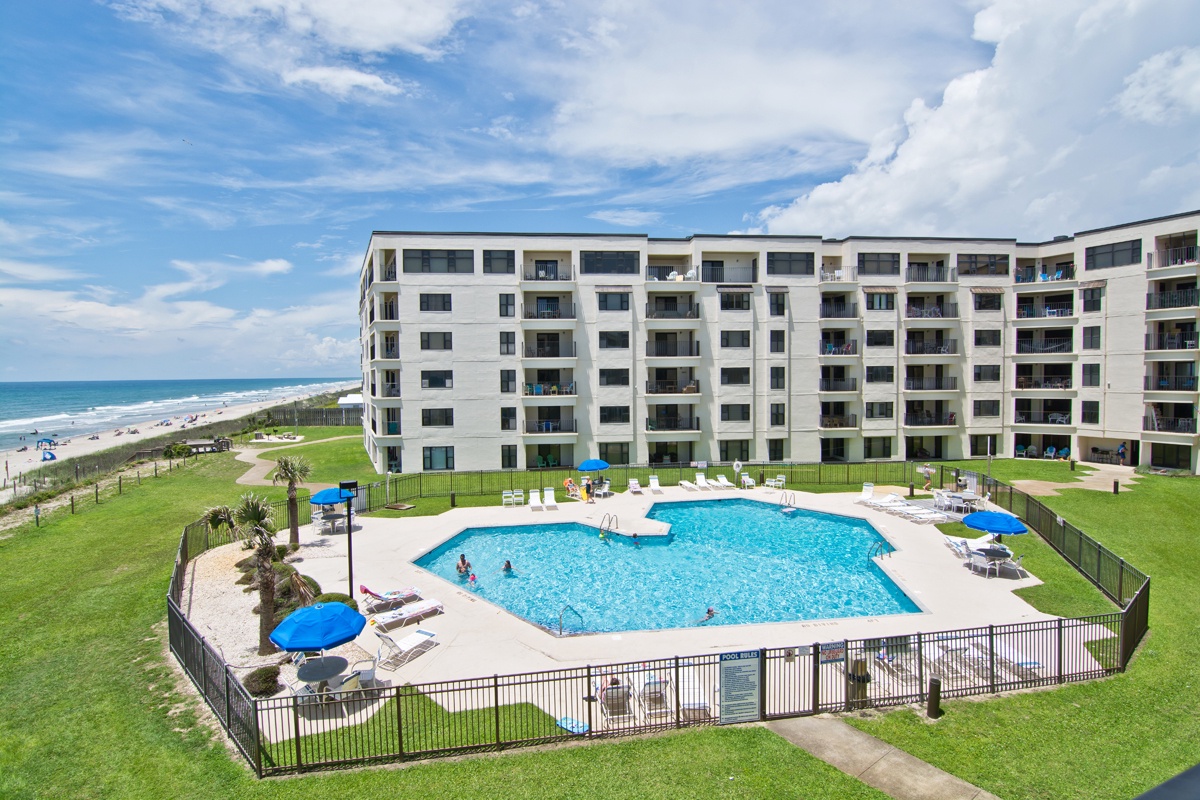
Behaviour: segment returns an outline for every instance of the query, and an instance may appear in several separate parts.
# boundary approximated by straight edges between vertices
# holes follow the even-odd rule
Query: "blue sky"
[[[354,375],[357,371],[356,273],[372,229],[635,232],[666,236],[735,231],[810,234],[1011,236],[1025,241],[1200,207],[1200,6],[1180,0],[1028,0],[826,3],[813,0],[518,2],[298,0],[60,0],[2,4],[0,23],[0,380]]]

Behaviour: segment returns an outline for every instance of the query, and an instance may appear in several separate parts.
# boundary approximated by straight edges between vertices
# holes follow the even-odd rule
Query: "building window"
[[[858,268],[859,274],[876,275],[900,275],[900,253],[859,253],[858,258]]]
[[[998,455],[998,437],[994,434],[987,435],[971,435],[970,440],[970,455],[977,456]]]
[[[474,250],[412,250],[404,249],[403,254],[403,273],[474,273],[473,261]]]
[[[517,411],[516,407],[501,407],[501,430],[517,430]]]
[[[581,259],[581,273],[586,274],[639,274],[639,265],[638,251],[618,252],[608,252],[584,251],[580,253]]]
[[[750,310],[750,294],[747,292],[724,292],[720,294],[720,306],[721,310]]]
[[[772,330],[770,333],[770,352],[775,353],[785,353],[785,342],[786,332],[782,330]]]
[[[426,371],[421,371],[421,388],[453,388],[453,370],[428,370]]]
[[[419,295],[419,310],[423,312],[428,311],[441,311],[448,312],[452,310],[452,305],[451,294],[425,294],[423,293]]]
[[[621,465],[629,463],[630,446],[628,442],[611,442],[609,443],[599,443],[598,446],[599,457],[611,465]]]
[[[1001,380],[1001,365],[976,365],[974,368],[974,382],[997,382]]]
[[[784,316],[786,313],[786,306],[787,294],[780,292],[768,293],[769,307],[769,312],[771,316]]]
[[[452,334],[449,332],[422,332],[420,335],[420,350],[452,350]]]
[[[1099,349],[1101,346],[1101,326],[1093,326],[1082,328],[1082,349]]]
[[[630,333],[626,331],[599,331],[599,345],[600,349],[628,349]]]
[[[720,338],[722,348],[749,348],[750,344],[750,331],[721,331]]]
[[[767,439],[768,453],[768,460],[774,462],[780,462],[784,460],[784,449],[785,439]]]
[[[864,459],[883,459],[890,458],[892,454],[892,437],[866,437],[864,440]]]
[[[721,404],[720,409],[721,421],[750,421],[750,408],[749,404]]]
[[[737,461],[747,461],[750,459],[749,450],[749,440],[721,440],[719,444],[720,460],[724,462]]]
[[[997,347],[1001,345],[1001,330],[976,330],[974,334],[975,336],[975,346],[980,347]]]
[[[1096,363],[1090,364],[1082,364],[1082,385],[1085,387],[1100,387],[1100,364]]]
[[[1086,400],[1081,402],[1081,415],[1083,424],[1099,424],[1099,418],[1100,414],[1099,405],[1099,401],[1090,401]]]
[[[515,294],[508,293],[508,294],[503,293],[499,295],[499,317],[515,317]]]
[[[630,379],[630,371],[627,369],[599,369],[599,386],[628,386]]]
[[[500,332],[500,355],[512,355],[516,354],[516,336],[515,332]]]
[[[500,377],[500,391],[503,393],[515,393],[517,390],[516,370],[501,370]]]
[[[747,367],[736,367],[734,368],[722,368],[721,373],[721,381],[722,385],[749,385],[750,381],[750,369]]]
[[[895,306],[895,294],[879,292],[869,292],[865,294],[865,309],[873,311],[876,310],[894,310]]]
[[[868,419],[892,419],[894,416],[894,402],[867,402],[864,407],[865,411],[864,416]]]
[[[601,424],[628,424],[630,421],[630,406],[601,406],[599,410],[599,420]]]
[[[598,307],[600,311],[628,311],[630,307],[630,297],[629,293],[623,292],[602,292],[598,294]]]
[[[453,408],[435,408],[433,409],[422,409],[422,426],[427,427],[452,427],[454,423],[453,418]]]
[[[1128,241],[1105,245],[1090,247],[1085,250],[1085,269],[1089,270],[1123,266],[1140,262],[1142,258],[1141,247],[1142,243],[1140,238]]]
[[[1095,288],[1081,289],[1082,307],[1083,312],[1097,312],[1102,310],[1102,301],[1104,290],[1101,286]]]
[[[891,330],[868,330],[866,333],[866,347],[894,347],[896,343],[894,342],[895,332]]]
[[[772,403],[770,406],[770,425],[775,426],[782,426],[786,424],[786,403]]]
[[[894,383],[894,366],[868,366],[865,371],[866,375],[865,382],[872,383],[876,382],[887,383]]]
[[[1000,415],[1000,401],[997,399],[993,400],[975,400],[973,406],[973,415],[976,417],[996,417]]]
[[[518,465],[517,462],[517,445],[501,445],[501,469],[516,469]]]
[[[767,275],[814,275],[814,266],[815,260],[814,253],[785,253],[767,252]]]
[[[958,271],[960,275],[1009,275],[1009,256],[1005,254],[964,254],[957,257]]]
[[[845,451],[845,447],[846,439],[840,438],[835,439],[822,439],[820,442],[820,460],[823,462],[842,462],[846,460]]]
[[[423,447],[423,467],[425,471],[440,470],[454,470],[454,446],[446,447]]]
[[[482,254],[484,273],[499,274],[515,274],[515,252],[511,250],[484,250]]]
[[[1004,296],[999,293],[976,293],[974,296],[974,306],[975,310],[1002,310],[1003,306],[1002,301]]]
[[[786,367],[770,367],[770,389],[786,389]]]
[[[1151,466],[1161,468],[1191,470],[1191,446],[1181,445],[1151,443]]]

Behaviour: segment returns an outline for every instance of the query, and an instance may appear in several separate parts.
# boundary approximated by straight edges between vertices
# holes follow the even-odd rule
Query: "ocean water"
[[[223,407],[281,399],[300,394],[314,394],[360,384],[358,379],[289,378],[285,379],[215,379],[193,380],[29,382],[0,383],[0,450],[13,449],[42,437],[59,438],[77,437],[176,416],[211,412]]]

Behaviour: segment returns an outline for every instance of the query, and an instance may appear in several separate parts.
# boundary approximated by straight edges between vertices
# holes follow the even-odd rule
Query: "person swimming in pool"
[[[457,572],[461,575],[466,575],[470,573],[471,569],[471,565],[464,554],[460,554],[460,558],[456,565]]]
[[[510,575],[515,574],[515,570],[512,565],[510,560],[505,560],[504,564],[501,570],[505,575]]]
[[[705,616],[701,619],[697,621],[697,624],[701,624],[711,620],[716,616],[717,612],[714,607],[708,607]]]

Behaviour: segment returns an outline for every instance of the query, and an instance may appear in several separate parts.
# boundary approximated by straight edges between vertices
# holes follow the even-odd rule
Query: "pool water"
[[[414,563],[534,623],[558,632],[560,622],[570,632],[611,632],[916,613],[920,610],[868,557],[873,544],[886,541],[865,521],[812,511],[782,512],[776,505],[738,499],[713,502],[657,503],[646,516],[671,524],[671,536],[656,540],[644,536],[638,545],[622,535],[600,538],[595,528],[574,523],[468,528]],[[460,553],[466,554],[476,576],[474,588],[454,568]],[[516,574],[502,573],[504,560],[511,560]],[[709,606],[718,612],[712,620],[704,620]]]

